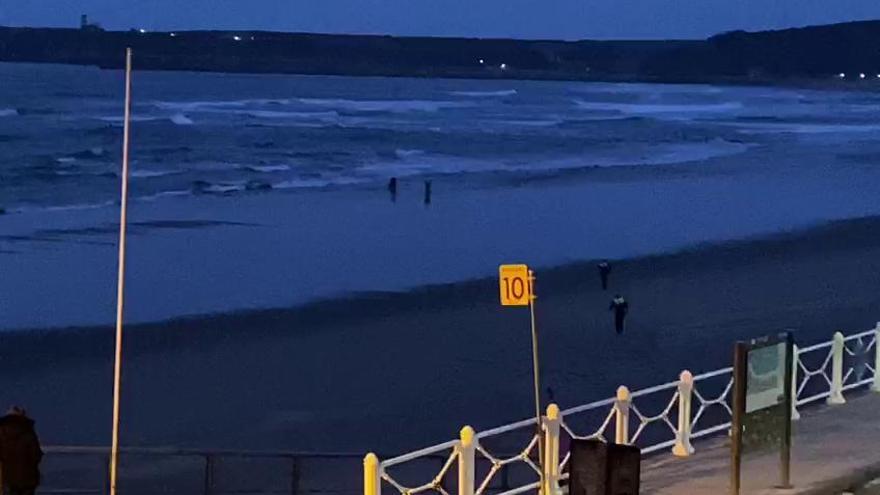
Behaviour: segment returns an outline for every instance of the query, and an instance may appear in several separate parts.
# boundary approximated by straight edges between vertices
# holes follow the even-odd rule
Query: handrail
[[[502,458],[495,457],[479,444],[481,440],[537,425],[534,419],[523,420],[474,434],[474,450],[491,463],[491,469],[481,480],[459,479],[458,494],[479,495],[485,492],[497,473],[512,463],[524,463],[549,484],[545,489],[552,490],[553,484],[568,477],[564,470],[569,460],[569,455],[560,456],[559,445],[560,431],[572,438],[592,438],[621,443],[634,443],[641,447],[644,455],[671,447],[676,456],[692,455],[694,450],[689,441],[728,431],[732,417],[731,397],[733,381],[733,367],[727,367],[693,376],[685,370],[677,380],[631,392],[625,387],[620,387],[616,396],[561,410],[552,404],[542,422],[542,434],[532,436],[520,454]],[[868,385],[880,393],[880,323],[876,328],[847,336],[837,333],[833,339],[796,350],[791,387],[794,395],[792,419],[798,418],[795,407],[824,399],[830,404],[844,404],[843,392]],[[386,469],[442,451],[453,450],[453,457],[462,447],[458,439],[379,462],[376,468],[383,479],[403,495],[413,495],[411,490],[399,490],[403,488]],[[608,411],[599,417],[604,419],[598,429],[582,434],[574,430],[568,418],[591,411]],[[536,442],[546,442],[549,459],[559,460],[556,466],[540,465],[531,457],[537,454]],[[503,489],[499,495],[515,495],[540,487],[540,481],[532,481],[525,485]],[[458,455],[459,468],[473,473],[473,456]],[[824,349],[828,350],[818,367],[810,369],[808,363],[820,362],[804,358]],[[647,438],[643,434],[652,423],[665,423],[661,433]],[[421,488],[437,487],[446,473],[445,468]],[[713,388],[705,381],[722,376],[730,376],[724,383]],[[873,363],[853,363],[854,359],[866,356],[870,351],[875,357]],[[854,351],[845,344],[858,340],[858,351]],[[678,425],[669,417],[675,408],[678,413]],[[639,407],[660,412],[653,414],[643,413]],[[639,406],[633,403],[636,399],[650,401]],[[365,495],[381,495],[378,487],[376,492],[365,491]],[[634,419],[635,432],[630,436],[629,428]],[[871,372],[871,378],[861,376],[863,371]],[[719,414],[706,414],[711,407]],[[693,401],[695,411],[690,410]]]

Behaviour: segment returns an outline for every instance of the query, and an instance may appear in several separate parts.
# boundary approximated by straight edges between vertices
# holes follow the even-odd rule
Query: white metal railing
[[[386,485],[401,495],[413,495],[430,492],[446,495],[514,495],[540,489],[545,494],[557,493],[559,481],[568,478],[565,468],[570,460],[567,450],[562,456],[561,439],[596,439],[640,446],[644,455],[670,448],[673,455],[684,458],[695,453],[692,440],[728,430],[732,422],[731,391],[733,387],[733,368],[729,367],[695,376],[685,369],[677,380],[634,392],[623,386],[619,387],[615,397],[561,410],[553,403],[548,408],[538,433],[534,418],[477,433],[469,426],[462,429],[458,439],[381,461],[372,453],[364,459],[364,495],[380,495]],[[849,336],[837,332],[830,341],[799,349],[795,345],[791,388],[794,394],[792,420],[799,419],[798,408],[825,398],[828,405],[845,404],[844,392],[870,384],[875,392],[880,392],[880,322],[874,329]],[[414,461],[446,458],[439,471],[421,484],[410,486],[399,481],[395,470]],[[487,446],[514,433],[525,434],[516,448],[504,455],[494,452]],[[542,468],[545,487],[541,487],[542,473],[538,445],[542,440],[547,461]],[[498,474],[518,467],[518,478],[512,481],[505,475],[500,482]],[[593,427],[576,428],[578,418],[586,419]],[[447,478],[454,466],[457,473],[457,484]]]

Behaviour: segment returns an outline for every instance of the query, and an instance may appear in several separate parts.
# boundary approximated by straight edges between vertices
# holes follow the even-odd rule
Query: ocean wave
[[[334,108],[345,111],[366,112],[384,112],[395,113],[418,112],[436,112],[443,109],[465,108],[473,105],[465,102],[434,100],[363,100],[331,99],[301,98],[297,101],[303,104]]]
[[[516,95],[518,91],[514,89],[509,90],[487,91],[454,91],[448,93],[456,96],[477,97],[499,97],[512,96]]]
[[[736,123],[724,123],[730,125],[742,126],[737,132],[744,134],[750,134],[754,135],[765,134],[823,134],[846,133],[863,133],[880,132],[880,125],[876,124],[836,124],[832,123],[824,124],[789,123],[753,122],[740,124]]]
[[[4,117],[17,116],[19,115],[19,111],[13,108],[3,108],[5,109],[0,109],[0,117]]]
[[[426,151],[417,149],[398,149],[394,151],[397,157],[402,159],[417,156],[424,155]]]
[[[338,113],[334,111],[306,112],[284,111],[258,110],[239,110],[231,112],[232,113],[245,115],[256,118],[277,119],[316,119],[320,120],[329,119],[335,119],[339,117]]]
[[[184,114],[180,113],[174,115],[170,117],[171,122],[177,125],[191,125],[195,122]]]
[[[560,119],[537,119],[535,120],[505,120],[493,121],[490,123],[496,123],[509,126],[532,127],[551,127],[560,125],[567,121]]]
[[[253,165],[243,166],[244,169],[256,172],[267,173],[278,172],[291,170],[291,167],[289,165],[281,164],[275,165]]]
[[[316,189],[334,187],[349,185],[357,185],[372,182],[366,179],[350,177],[336,177],[338,178],[316,179],[317,178],[296,179],[288,180],[272,184],[272,189]]]
[[[157,108],[168,110],[185,111],[195,112],[199,111],[210,110],[234,108],[241,108],[254,105],[285,105],[291,102],[287,99],[244,99],[240,100],[202,101],[155,101],[151,104]]]
[[[741,102],[729,102],[710,104],[646,104],[624,103],[600,102],[591,102],[578,99],[573,101],[579,109],[587,110],[614,112],[637,115],[646,115],[676,113],[704,113],[727,112],[738,110],[744,106]]]
[[[130,170],[130,177],[135,178],[152,178],[179,174],[183,172],[179,170],[158,170],[138,169],[136,170]]]

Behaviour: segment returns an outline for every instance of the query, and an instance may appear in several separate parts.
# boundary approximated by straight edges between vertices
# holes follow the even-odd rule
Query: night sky
[[[111,30],[135,27],[158,30],[175,29],[254,29],[342,33],[375,33],[405,35],[434,35],[568,39],[599,38],[699,38],[731,29],[753,30],[880,18],[880,1],[874,0],[128,0],[0,0],[0,25],[77,26],[82,12]]]

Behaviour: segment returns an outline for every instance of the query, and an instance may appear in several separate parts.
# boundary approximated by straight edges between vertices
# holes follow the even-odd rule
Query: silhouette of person
[[[392,202],[396,202],[397,196],[398,180],[396,177],[392,177],[389,181],[388,186],[388,190],[390,194]]]
[[[425,180],[424,185],[424,205],[430,205],[432,200],[432,180]]]
[[[597,265],[601,281],[602,289],[607,290],[608,286],[609,276],[611,272],[611,266],[607,260],[604,260]]]
[[[27,416],[24,409],[14,405],[0,420],[0,473],[2,473],[2,486],[4,494],[13,495],[33,495],[40,482],[40,474],[39,467],[43,454],[34,426],[34,421]]]
[[[615,329],[618,334],[622,334],[625,328],[625,320],[628,313],[629,306],[627,301],[621,295],[615,295],[609,307],[609,311],[613,311],[614,315]]]

